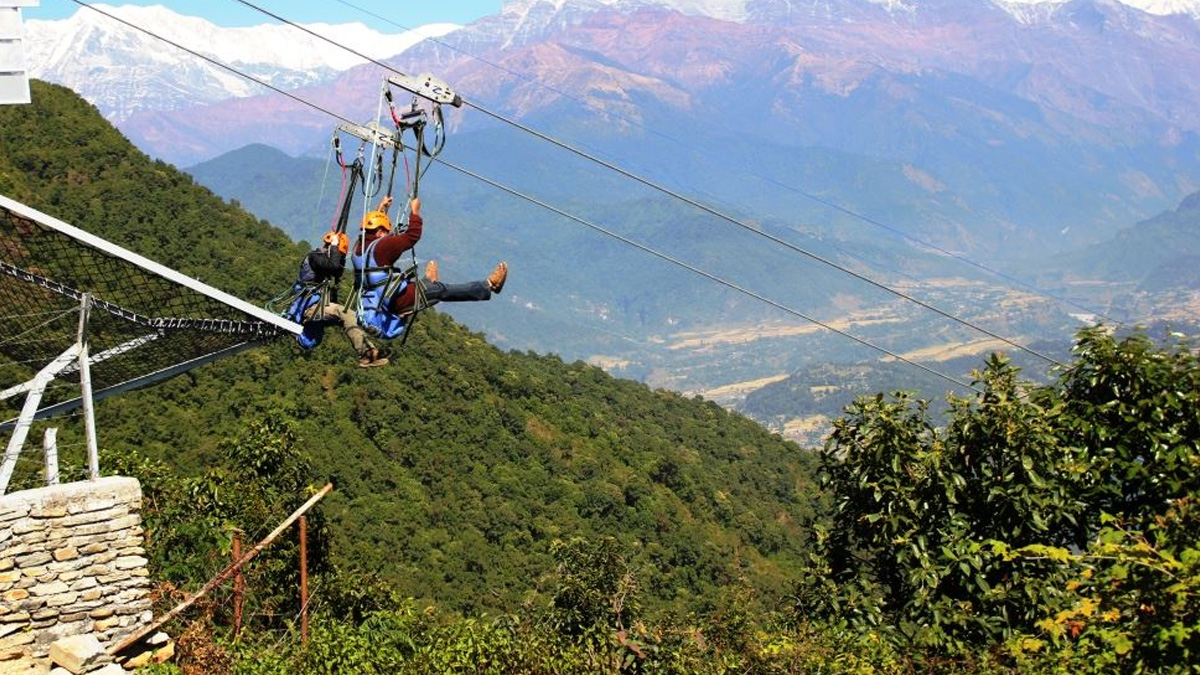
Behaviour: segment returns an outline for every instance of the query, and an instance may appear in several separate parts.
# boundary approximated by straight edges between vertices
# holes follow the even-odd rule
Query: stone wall
[[[0,497],[0,665],[9,660],[46,656],[51,643],[65,636],[92,633],[106,645],[153,620],[140,514],[141,490],[136,478],[109,477],[93,482],[80,482],[18,492]]]

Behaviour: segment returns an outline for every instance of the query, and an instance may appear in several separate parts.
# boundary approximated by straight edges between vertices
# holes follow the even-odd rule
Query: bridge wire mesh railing
[[[289,333],[287,328],[203,291],[203,284],[185,285],[139,263],[139,257],[113,245],[106,250],[75,237],[33,211],[24,212],[0,202],[0,391],[21,384],[78,340],[78,311],[85,292],[92,297],[87,333],[92,386],[96,392],[251,342],[263,342]],[[50,387],[42,406],[78,396],[78,388]],[[59,382],[79,382],[79,368],[73,365],[59,375]],[[10,414],[19,409],[23,397],[12,396],[0,403]]]

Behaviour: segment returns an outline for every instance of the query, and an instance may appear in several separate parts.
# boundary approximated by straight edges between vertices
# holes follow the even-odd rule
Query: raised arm
[[[423,221],[420,214],[420,199],[414,198],[411,203],[411,207],[408,226],[404,232],[391,234],[380,240],[375,249],[375,259],[377,263],[384,266],[393,264],[406,251],[414,247],[421,237],[423,229]]]

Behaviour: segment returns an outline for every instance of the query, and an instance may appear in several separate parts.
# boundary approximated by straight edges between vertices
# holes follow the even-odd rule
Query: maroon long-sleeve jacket
[[[404,253],[413,248],[422,236],[423,220],[419,214],[410,214],[406,231],[380,235],[381,229],[366,232],[365,242],[361,239],[356,239],[355,254],[361,254],[364,246],[368,246],[377,239],[381,239],[373,251],[375,264],[381,267],[388,267],[397,261]],[[411,283],[404,291],[393,298],[389,308],[391,312],[398,315],[410,310],[415,304],[415,286]]]

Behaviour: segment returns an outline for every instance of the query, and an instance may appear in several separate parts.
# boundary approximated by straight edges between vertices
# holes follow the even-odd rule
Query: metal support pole
[[[119,384],[107,387],[93,394],[93,402],[168,379],[178,374],[190,371],[195,368],[235,354],[261,344],[253,342],[244,342],[233,346]],[[77,398],[63,403],[49,406],[35,413],[35,419],[42,419],[72,411],[82,405],[81,399]],[[28,383],[0,392],[0,401],[11,396],[28,392]],[[15,427],[17,419],[0,422],[0,432]],[[90,359],[93,363],[106,354],[114,354],[114,350],[107,350]],[[143,343],[150,340],[139,338]]]
[[[307,646],[308,636],[308,586],[307,563],[307,516],[300,516],[299,522],[300,587],[301,641],[303,646]]]
[[[80,345],[76,343],[61,354],[57,358],[36,374],[28,384],[28,393],[21,412],[14,426],[13,434],[7,447],[3,461],[0,465],[0,495],[5,494],[20,452],[27,437],[35,415],[45,390],[51,380],[77,358]]]
[[[81,300],[79,329],[78,331],[80,384],[88,458],[89,479],[93,481],[98,480],[100,476],[98,460],[98,445],[97,441],[88,352],[87,334],[92,298],[91,293],[84,293]]]
[[[243,619],[243,606],[245,589],[242,571],[239,566],[234,577],[233,601],[234,615],[233,636],[235,640],[239,638]],[[242,557],[242,532],[238,530],[234,532],[232,546],[232,559],[235,564]]]
[[[56,439],[57,435],[57,428],[47,428],[44,433],[43,444],[45,463],[45,477],[47,486],[59,485],[58,452]]]

